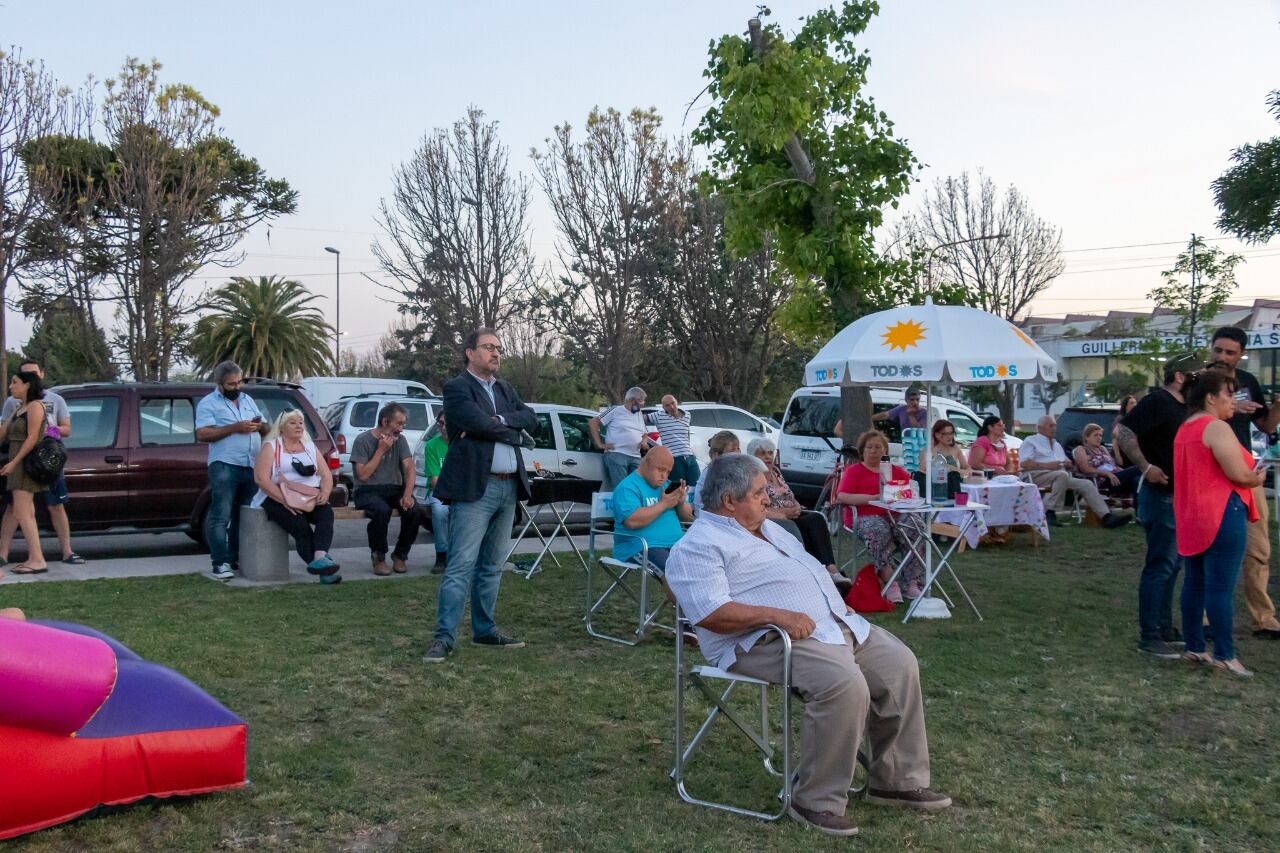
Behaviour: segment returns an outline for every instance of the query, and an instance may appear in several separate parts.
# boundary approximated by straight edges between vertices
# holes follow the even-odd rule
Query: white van
[[[436,397],[423,383],[406,380],[395,379],[327,376],[329,377],[308,377],[301,380],[301,388],[317,410],[321,410],[342,398],[362,395],[379,395],[399,397]]]
[[[785,479],[800,501],[810,506],[816,502],[826,479],[835,467],[836,452],[843,442],[834,435],[834,426],[840,418],[840,387],[801,387],[793,393],[783,419],[783,427],[778,442],[779,463]],[[930,400],[929,424],[942,417],[955,423],[958,443],[968,446],[976,439],[982,418],[960,401],[934,396]],[[904,402],[904,388],[871,388],[873,413],[884,412]],[[876,424],[890,439],[890,454],[896,463],[901,461],[901,430],[896,422],[883,421]],[[1010,446],[1022,443],[1010,436]]]

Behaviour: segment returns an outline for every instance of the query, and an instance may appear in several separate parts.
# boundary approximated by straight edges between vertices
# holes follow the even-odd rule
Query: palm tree
[[[308,292],[300,282],[274,276],[256,278],[236,277],[213,293],[209,306],[213,311],[196,322],[192,337],[191,350],[199,370],[206,371],[225,359],[235,361],[248,376],[282,379],[294,379],[328,372],[333,365],[329,347],[333,332],[318,309],[309,304],[319,297]]]

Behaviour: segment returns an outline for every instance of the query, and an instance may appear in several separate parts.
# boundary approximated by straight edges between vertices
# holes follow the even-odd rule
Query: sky
[[[67,83],[111,77],[127,56],[161,60],[165,81],[191,84],[220,108],[224,131],[272,176],[286,178],[300,194],[298,213],[256,230],[241,244],[246,256],[233,272],[207,267],[192,286],[214,286],[233,274],[297,277],[321,296],[332,323],[334,258],[324,246],[341,249],[343,347],[367,351],[397,315],[369,246],[378,237],[375,214],[396,166],[408,159],[424,133],[452,124],[473,104],[498,123],[515,171],[534,176],[529,154],[561,123],[581,126],[592,107],[657,107],[671,136],[692,132],[707,101],[699,98],[709,43],[725,33],[742,33],[757,4],[724,0],[624,2],[312,2],[92,3],[67,0],[0,0],[0,44],[16,45]],[[1049,4],[990,0],[882,0],[882,10],[860,41],[872,56],[869,91],[926,167],[905,209],[937,178],[981,169],[1000,186],[1016,185],[1040,216],[1062,228],[1066,271],[1032,306],[1036,314],[1150,309],[1146,295],[1194,231],[1244,255],[1236,301],[1280,297],[1280,241],[1254,247],[1220,239],[1209,184],[1227,167],[1233,147],[1280,134],[1264,103],[1268,92],[1280,87],[1280,0],[1138,0]],[[540,259],[552,260],[556,234],[542,191],[534,191],[533,246]],[[789,32],[824,2],[772,2],[773,19]],[[25,341],[31,323],[10,309],[10,340]]]

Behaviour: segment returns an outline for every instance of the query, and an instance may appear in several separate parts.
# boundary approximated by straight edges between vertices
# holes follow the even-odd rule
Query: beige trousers
[[[1032,482],[1039,486],[1049,489],[1044,501],[1046,509],[1057,512],[1065,509],[1065,495],[1068,490],[1075,491],[1078,500],[1083,500],[1099,519],[1108,514],[1110,509],[1093,481],[1073,476],[1065,470],[1052,471],[1037,470],[1029,472]]]
[[[1242,585],[1246,604],[1252,617],[1255,629],[1280,629],[1280,624],[1276,618],[1276,609],[1268,593],[1269,569],[1271,550],[1269,535],[1269,509],[1262,487],[1256,487],[1252,493],[1260,514],[1260,519],[1248,525],[1248,536],[1242,571]]]
[[[857,646],[848,628],[841,625],[847,645],[835,646],[810,638],[792,643],[792,686],[805,703],[801,737],[803,750],[798,769],[799,778],[793,793],[795,803],[807,809],[844,815],[855,769],[858,749],[867,734],[869,743],[870,786],[882,790],[910,790],[930,785],[928,746],[917,662],[912,652],[892,634],[872,625],[867,641]],[[772,632],[756,644],[749,653],[739,655],[731,671],[776,683],[782,680],[783,645]]]

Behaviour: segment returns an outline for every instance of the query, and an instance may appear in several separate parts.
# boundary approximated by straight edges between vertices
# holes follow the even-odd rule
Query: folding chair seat
[[[668,603],[660,574],[648,560],[648,544],[641,535],[615,528],[611,492],[598,492],[593,494],[586,579],[586,609],[584,620],[588,635],[633,647],[642,639],[651,626],[674,632],[674,628],[657,622],[658,616]],[[625,594],[636,606],[636,627],[626,636],[612,635],[597,627],[596,620],[607,603],[618,594]],[[641,542],[641,552],[636,562],[618,560],[611,557],[597,557],[595,541],[597,535],[612,535],[615,543],[619,538],[632,538]],[[659,589],[657,604],[651,604],[650,587],[654,583]],[[607,584],[600,596],[596,596],[597,582]]]
[[[783,680],[778,684],[738,674],[709,665],[690,666],[686,658],[685,643],[675,643],[675,717],[674,766],[670,774],[682,799],[689,803],[771,821],[784,817],[790,806],[797,773],[798,751],[793,748],[791,706],[795,693],[792,687],[792,642],[786,631],[776,625],[768,625],[765,630],[777,633],[783,645]],[[721,716],[749,740],[762,757],[764,768],[770,776],[782,779],[782,788],[778,795],[780,806],[777,811],[763,811],[697,797],[690,793],[686,776],[689,765],[715,722]],[[686,695],[694,687],[712,707],[690,740],[685,741],[686,715]],[[739,687],[759,691],[759,726],[730,705],[731,698]],[[770,727],[768,690],[771,686],[782,691],[781,720],[777,732]],[[681,634],[692,633],[693,628],[676,604],[676,624]],[[866,749],[859,749],[858,761],[864,772],[867,766]],[[850,794],[858,795],[865,789],[865,780],[850,787]]]

